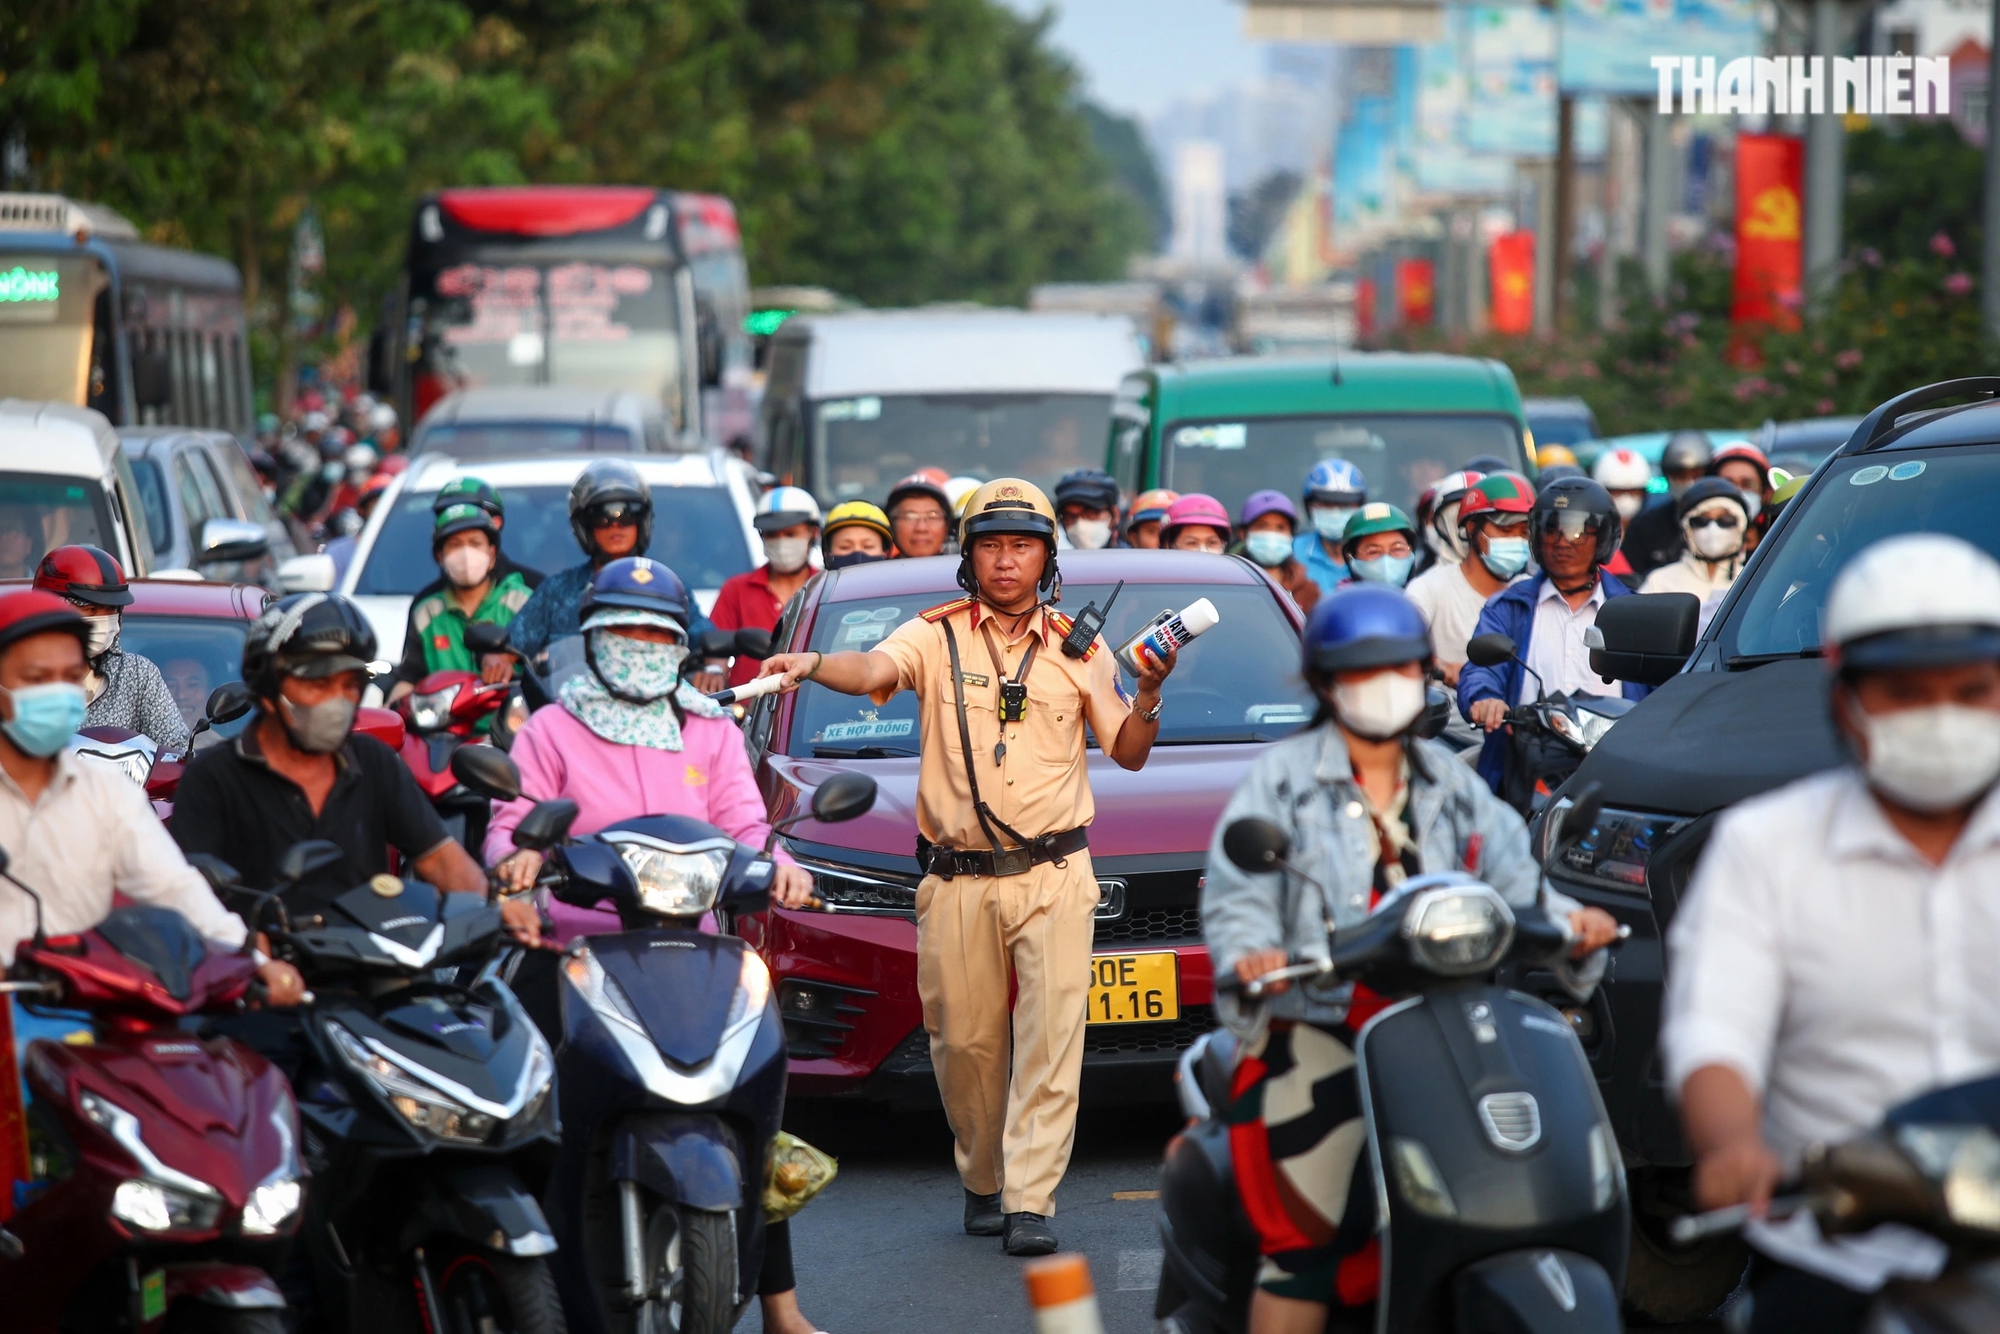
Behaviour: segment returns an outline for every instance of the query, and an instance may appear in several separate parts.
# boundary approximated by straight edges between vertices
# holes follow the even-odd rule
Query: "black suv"
[[[1821,608],[1837,573],[1852,555],[1880,539],[1912,531],[1949,532],[2000,557],[2000,376],[1930,385],[1895,398],[1869,414],[1782,512],[1706,628],[1697,635],[1697,600],[1686,594],[1638,596],[1611,601],[1601,610],[1593,634],[1592,667],[1610,677],[1660,686],[1602,737],[1534,830],[1538,849],[1549,846],[1574,793],[1598,783],[1605,808],[1592,833],[1551,869],[1560,889],[1611,912],[1634,930],[1590,1006],[1570,1010],[1598,1078],[1630,1171],[1635,1230],[1626,1295],[1629,1307],[1660,1321],[1692,1320],[1718,1307],[1738,1282],[1746,1254],[1732,1237],[1682,1249],[1667,1240],[1667,1224],[1689,1204],[1689,1156],[1656,1049],[1663,985],[1663,938],[1718,813],[1733,803],[1842,762],[1845,756],[1828,716],[1825,667],[1818,659]]]

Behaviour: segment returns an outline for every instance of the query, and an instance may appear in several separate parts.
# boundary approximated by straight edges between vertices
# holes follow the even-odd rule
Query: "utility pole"
[[[1989,336],[2000,337],[2000,2],[1992,6],[1993,25],[1989,37],[1989,72],[1983,213],[1984,235],[1981,296],[1984,320]]]
[[[1837,283],[1843,244],[1844,162],[1844,128],[1841,117],[1835,113],[1832,85],[1834,58],[1845,53],[1845,27],[1842,0],[1811,0],[1810,55],[1823,58],[1826,102],[1824,114],[1813,115],[1805,108],[1792,108],[1806,113],[1804,229],[1804,264],[1807,293],[1817,298],[1830,295]],[[1992,172],[1989,155],[1988,180]]]
[[[1558,96],[1557,158],[1555,166],[1553,260],[1554,264],[1551,321],[1554,330],[1560,330],[1572,305],[1575,196],[1574,97],[1564,92]]]
[[[1644,174],[1642,232],[1643,263],[1648,289],[1656,300],[1665,300],[1670,274],[1670,258],[1667,232],[1672,211],[1671,195],[1675,180],[1672,123],[1670,116],[1647,103],[1647,109],[1642,111],[1644,147]]]

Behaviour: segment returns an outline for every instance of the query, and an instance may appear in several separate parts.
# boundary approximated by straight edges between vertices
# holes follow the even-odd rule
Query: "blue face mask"
[[[1343,536],[1348,522],[1359,507],[1343,506],[1339,507],[1315,505],[1309,507],[1310,520],[1317,534],[1324,539],[1337,542]]]
[[[63,681],[21,688],[10,692],[15,718],[0,724],[0,731],[23,753],[40,758],[52,756],[64,748],[73,734],[84,725],[88,700],[82,686]]]
[[[1275,568],[1281,566],[1293,555],[1293,539],[1289,534],[1266,530],[1248,533],[1244,539],[1246,552],[1254,563],[1266,568]]]
[[[1481,553],[1481,561],[1496,578],[1511,579],[1526,569],[1530,554],[1529,541],[1525,538],[1495,537],[1488,539],[1487,550]]]
[[[1360,581],[1381,583],[1400,588],[1405,584],[1414,565],[1414,556],[1384,556],[1364,561],[1349,560],[1347,564],[1352,576]]]

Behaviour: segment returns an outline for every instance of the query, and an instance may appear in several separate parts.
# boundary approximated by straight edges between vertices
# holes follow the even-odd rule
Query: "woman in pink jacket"
[[[509,893],[531,889],[544,859],[534,851],[513,848],[513,831],[536,801],[568,797],[580,808],[571,832],[584,835],[636,816],[672,813],[706,821],[741,842],[760,846],[770,830],[739,729],[717,706],[679,678],[686,656],[686,588],[668,567],[641,556],[610,562],[595,577],[580,611],[588,671],[562,684],[558,705],[537,710],[518,735],[510,753],[522,777],[522,798],[494,806],[484,852]],[[764,1328],[772,1334],[816,1334],[797,1306],[787,1224],[770,1228],[759,1286]],[[560,940],[622,929],[616,912],[546,904]],[[787,906],[801,906],[811,894],[810,876],[779,852],[773,897]]]

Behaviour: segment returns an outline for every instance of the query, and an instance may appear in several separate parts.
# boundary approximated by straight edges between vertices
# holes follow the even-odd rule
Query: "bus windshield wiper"
[[[1800,660],[1824,656],[1818,645],[1799,650],[1730,656],[1725,661],[1725,668],[1732,671],[1762,666],[1774,662]]]
[[[813,758],[871,758],[916,757],[919,751],[907,747],[875,745],[845,746],[841,745],[816,745],[812,749]]]

